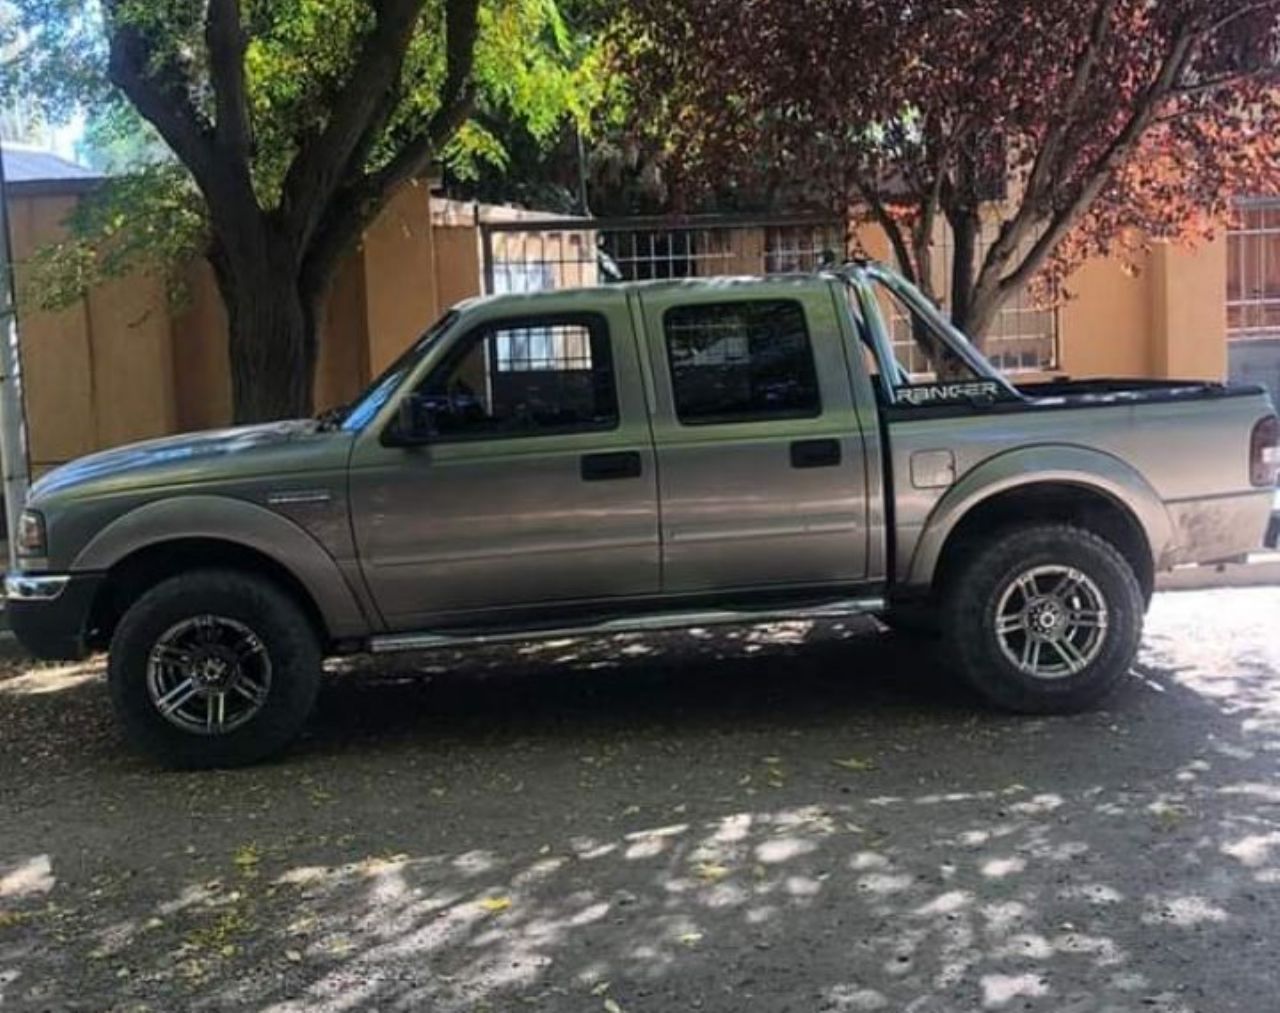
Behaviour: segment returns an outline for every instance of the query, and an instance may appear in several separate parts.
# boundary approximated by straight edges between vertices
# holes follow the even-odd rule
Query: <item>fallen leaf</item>
[[[603,1005],[603,1009],[608,1013],[623,1013],[622,1008],[616,1001],[611,998],[605,998]]]
[[[865,772],[875,770],[876,766],[873,761],[857,757],[850,757],[843,759],[837,759],[833,760],[834,764],[844,769],[857,772]]]
[[[690,946],[694,945],[703,939],[703,934],[699,932],[687,932],[680,935],[678,939],[682,944]]]
[[[492,913],[496,913],[504,911],[511,907],[512,902],[509,897],[501,896],[485,897],[480,902],[480,906],[486,911]]]
[[[286,959],[292,962],[297,963],[302,961],[303,957],[302,953],[295,949],[287,949],[285,952]]]
[[[260,858],[256,845],[250,844],[239,847],[232,858],[235,865],[241,868],[250,868],[257,865],[260,860]]]
[[[697,876],[707,882],[716,882],[724,878],[729,875],[730,871],[727,867],[715,863],[707,862],[702,862],[696,868]]]

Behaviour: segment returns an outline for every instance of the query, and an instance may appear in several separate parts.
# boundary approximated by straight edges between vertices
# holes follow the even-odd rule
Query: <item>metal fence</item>
[[[488,293],[518,292],[629,281],[805,271],[845,259],[844,223],[815,216],[765,216],[707,215],[675,219],[666,217],[572,218],[480,223],[485,286]]]
[[[686,217],[566,218],[480,222],[485,289],[487,293],[525,292],[630,281],[809,271],[844,261],[848,255],[845,222],[829,217],[805,215],[775,216],[707,215]],[[1004,307],[985,343],[985,351],[997,367],[1011,372],[1049,370],[1058,365],[1058,314],[1056,306],[1041,307],[1023,294]],[[894,339],[903,361],[927,370],[912,339],[907,321],[894,318]],[[943,240],[937,264],[936,290],[946,291],[953,254],[949,238]]]
[[[1249,198],[1237,202],[1238,221],[1227,231],[1228,262],[1227,329],[1229,340],[1270,339],[1280,337],[1280,198]]]

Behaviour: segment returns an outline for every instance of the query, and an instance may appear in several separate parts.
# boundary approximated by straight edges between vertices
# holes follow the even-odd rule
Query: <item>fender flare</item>
[[[80,552],[71,567],[75,570],[104,572],[135,552],[167,541],[200,538],[236,543],[266,556],[293,575],[311,596],[332,638],[364,635],[369,631],[369,623],[336,561],[313,536],[292,521],[257,504],[229,496],[189,495],[156,500],[128,511],[100,530]]]
[[[1160,569],[1174,541],[1174,526],[1158,493],[1137,470],[1124,461],[1104,451],[1067,444],[1049,444],[1008,451],[988,459],[970,470],[941,498],[930,513],[914,551],[908,571],[908,584],[927,587],[932,581],[944,547],[953,530],[971,510],[995,496],[1012,490],[1050,484],[1069,485],[1101,494],[1128,512],[1144,532],[1155,569]]]

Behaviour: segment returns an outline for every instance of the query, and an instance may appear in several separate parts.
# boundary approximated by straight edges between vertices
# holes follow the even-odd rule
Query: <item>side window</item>
[[[746,300],[733,302],[676,306],[664,314],[664,330],[678,419],[683,424],[705,424],[816,416],[821,413],[817,377],[802,305],[792,300]]]
[[[607,323],[602,317],[577,315],[492,324],[466,336],[410,397],[414,430],[442,439],[533,435],[611,428],[618,423],[618,410]]]

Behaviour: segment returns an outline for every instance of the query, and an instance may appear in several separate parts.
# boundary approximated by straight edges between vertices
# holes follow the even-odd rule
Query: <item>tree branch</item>
[[[860,181],[855,181],[855,186],[870,209],[877,222],[886,234],[897,258],[901,272],[908,281],[916,284],[919,280],[917,270],[911,252],[899,223],[892,218],[883,202],[873,188],[865,185]]]
[[[422,174],[469,116],[473,107],[474,97],[470,82],[478,33],[478,0],[448,0],[446,15],[446,77],[441,92],[441,103],[420,135],[402,145],[388,163],[376,171],[362,175],[335,194],[311,237],[303,264],[308,285],[322,285],[344,251],[363,227],[378,213],[399,186]]]
[[[1002,227],[983,260],[976,284],[977,292],[983,294],[994,291],[1005,264],[1014,255],[1038,217],[1047,186],[1062,173],[1059,161],[1070,126],[1088,89],[1105,43],[1110,34],[1117,0],[1101,0],[1094,16],[1088,41],[1079,59],[1062,110],[1048,130],[1032,168],[1017,211]]]
[[[332,105],[332,111],[323,129],[304,140],[286,175],[280,205],[281,214],[300,248],[306,247],[327,206],[345,180],[358,166],[395,104],[404,60],[425,0],[377,0],[375,24],[366,37],[349,78]]]
[[[997,288],[999,298],[1003,298],[1030,281],[1108,182],[1116,166],[1136,145],[1152,122],[1162,104],[1173,94],[1200,37],[1195,31],[1186,30],[1175,41],[1157,78],[1151,85],[1123,128],[1094,163],[1074,198],[1055,213],[1046,229],[1014,270],[1000,279]]]
[[[192,173],[197,183],[207,195],[216,182],[213,177],[212,135],[208,123],[194,105],[184,80],[170,68],[153,66],[153,47],[140,27],[120,16],[121,0],[110,0],[103,6],[109,41],[108,73],[110,80],[127,96],[142,116],[151,123],[178,157]]]
[[[247,41],[242,25],[239,0],[209,0],[206,22],[206,43],[209,53],[210,77],[214,93],[216,114],[215,137],[219,146],[232,155],[247,162],[252,147],[252,136],[245,77],[244,58]]]

